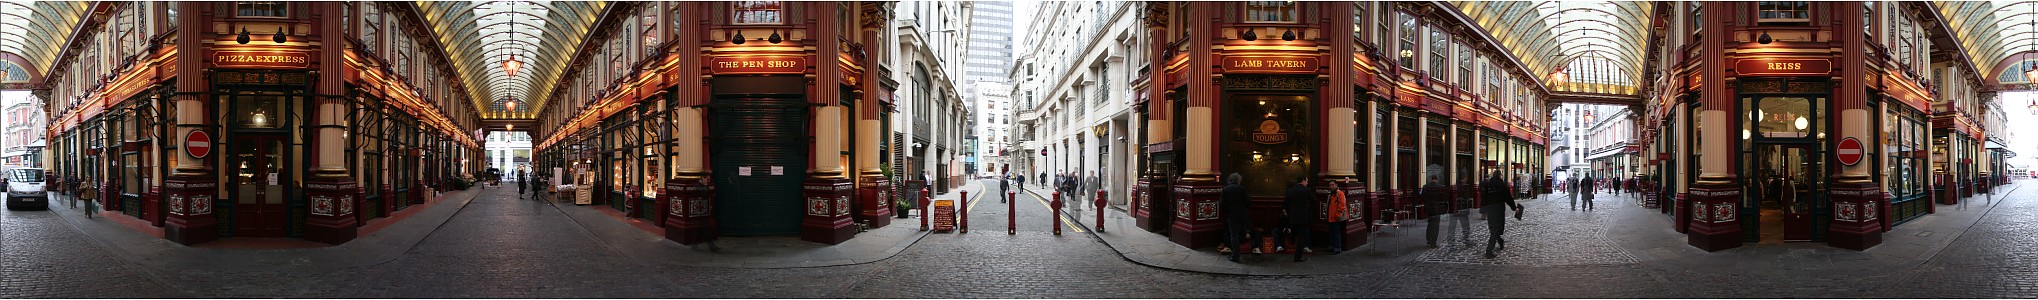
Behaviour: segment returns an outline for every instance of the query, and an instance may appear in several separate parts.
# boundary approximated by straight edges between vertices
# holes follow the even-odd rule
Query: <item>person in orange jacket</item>
[[[1344,230],[1346,227],[1346,222],[1349,218],[1348,211],[1348,202],[1340,183],[1332,182],[1331,192],[1328,198],[1327,210],[1330,232],[1330,254],[1335,255],[1340,254],[1345,247],[1344,240]]]

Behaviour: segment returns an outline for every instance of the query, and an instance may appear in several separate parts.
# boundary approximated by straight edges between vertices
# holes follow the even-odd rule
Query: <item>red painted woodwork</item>
[[[808,178],[804,185],[803,201],[806,212],[801,225],[801,240],[829,244],[838,244],[853,237],[856,232],[851,216],[850,201],[854,188],[850,180],[831,178]]]
[[[668,240],[689,245],[717,240],[714,216],[714,188],[711,181],[703,177],[693,177],[667,180],[665,193],[672,199],[666,204],[672,206],[667,211],[665,235]]]

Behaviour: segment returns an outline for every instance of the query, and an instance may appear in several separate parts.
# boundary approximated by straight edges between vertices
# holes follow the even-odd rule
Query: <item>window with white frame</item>
[[[1438,80],[1444,81],[1448,81],[1451,67],[1448,62],[1450,55],[1450,42],[1449,35],[1445,33],[1442,29],[1432,27],[1430,30],[1431,36],[1429,40],[1430,49],[1432,53],[1429,64],[1430,76]]]
[[[1245,21],[1252,23],[1295,23],[1298,19],[1298,8],[1296,2],[1292,1],[1248,1],[1244,3],[1245,7]]]
[[[783,24],[783,1],[737,1],[732,3],[732,23],[738,25],[774,25]]]
[[[1758,23],[1800,23],[1809,22],[1809,1],[1757,1]]]
[[[280,1],[241,1],[234,3],[234,17],[241,17],[283,18],[288,17],[288,3]]]

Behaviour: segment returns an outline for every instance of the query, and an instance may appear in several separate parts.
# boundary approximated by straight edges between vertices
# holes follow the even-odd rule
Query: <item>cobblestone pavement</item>
[[[1049,233],[1049,208],[1023,193],[1017,201],[1018,234],[1004,233],[1006,206],[987,195],[976,201],[971,232],[930,235],[894,258],[864,264],[818,268],[744,269],[654,267],[618,253],[548,204],[512,198],[513,190],[486,191],[398,260],[375,265],[309,274],[280,269],[214,274],[189,274],[129,267],[80,230],[41,211],[0,212],[0,243],[6,250],[0,261],[0,298],[103,297],[377,297],[700,298],[1039,298],[1125,297],[1130,298],[1662,298],[1760,297],[1765,298],[1945,298],[1949,297],[2038,298],[2038,255],[2025,249],[2038,244],[2038,184],[2026,184],[1957,238],[1945,251],[1916,268],[1871,274],[1825,271],[1746,274],[1666,267],[1641,262],[1604,236],[1619,212],[1642,209],[1613,197],[1603,197],[1596,212],[1571,211],[1555,196],[1528,202],[1528,219],[1508,221],[1510,247],[1497,259],[1482,259],[1485,223],[1475,221],[1472,235],[1478,248],[1452,247],[1430,250],[1418,260],[1388,268],[1353,269],[1350,273],[1312,276],[1243,276],[1182,272],[1142,266],[1123,259],[1091,235],[1065,227],[1061,237]],[[1422,239],[1420,234],[1401,234],[1391,238]]]
[[[24,211],[0,210],[0,297],[9,299],[49,297],[68,298],[134,298],[178,297],[183,295],[150,274],[126,267],[124,263],[71,225],[58,219],[54,211]],[[57,206],[62,204],[53,200],[49,206]]]

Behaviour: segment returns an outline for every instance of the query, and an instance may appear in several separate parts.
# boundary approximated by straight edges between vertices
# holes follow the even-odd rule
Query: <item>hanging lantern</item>
[[[523,63],[517,59],[516,54],[511,54],[508,59],[502,62],[506,75],[513,77],[519,72]]]
[[[2027,64],[2027,69],[2024,73],[2027,79],[2034,83],[2038,83],[2038,65],[2033,65]]]
[[[1584,122],[1589,123],[1593,123],[1596,119],[1593,111],[1588,110],[1584,112],[1583,117]]]
[[[1550,77],[1551,82],[1555,84],[1564,84],[1569,80],[1568,71],[1560,69],[1556,72],[1552,73]]]

